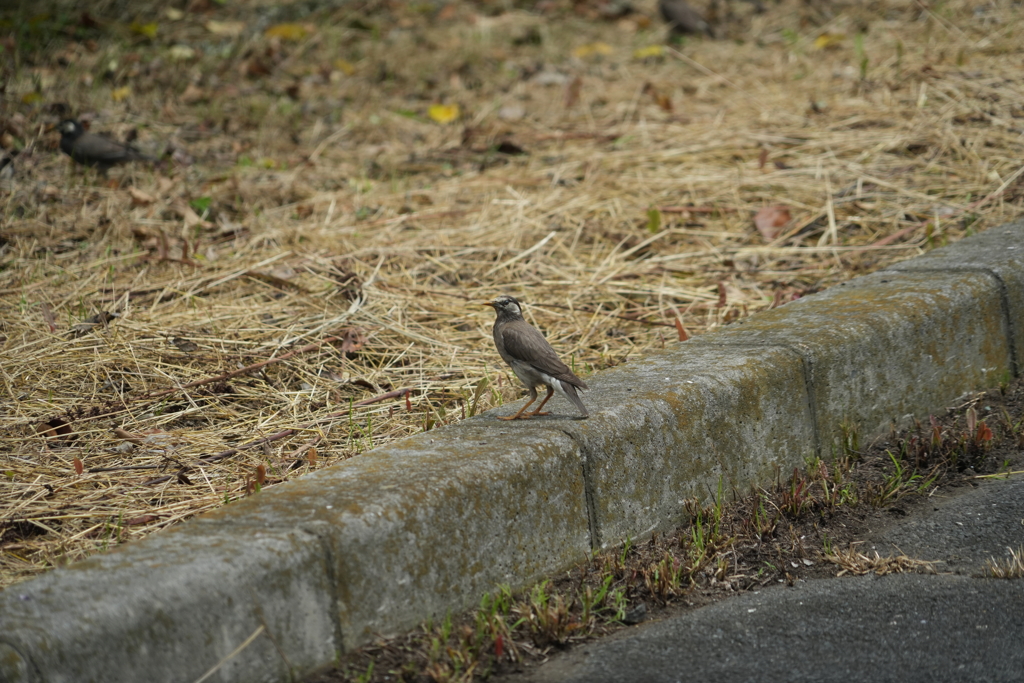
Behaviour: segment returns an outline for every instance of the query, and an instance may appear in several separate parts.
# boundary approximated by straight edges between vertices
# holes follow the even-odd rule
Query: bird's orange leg
[[[536,400],[536,393],[534,392],[531,396],[530,400],[513,416],[503,417],[500,416],[496,419],[503,420],[528,419],[532,415],[530,414],[524,415],[524,411]]]
[[[548,386],[546,396],[538,407],[529,415],[533,416],[548,415],[548,412],[541,412],[541,410],[549,399],[554,395],[554,389]]]

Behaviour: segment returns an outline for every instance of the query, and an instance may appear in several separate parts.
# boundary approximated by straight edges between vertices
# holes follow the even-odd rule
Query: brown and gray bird
[[[130,145],[118,142],[110,138],[87,132],[77,120],[68,119],[61,122],[58,127],[62,135],[60,143],[61,150],[76,162],[88,166],[98,167],[104,175],[110,167],[131,161],[147,161],[154,162],[158,160],[142,153]]]
[[[658,7],[662,18],[669,24],[672,35],[693,34],[705,34],[713,37],[713,32],[708,22],[684,0],[659,0]]]
[[[498,418],[506,420],[523,419],[535,416],[549,414],[540,411],[556,391],[576,406],[585,419],[589,414],[578,394],[576,389],[588,389],[586,383],[575,375],[560,359],[541,333],[527,322],[523,317],[520,303],[512,296],[502,295],[489,302],[482,303],[495,309],[497,316],[493,329],[494,342],[500,355],[530,392],[530,400],[513,416]],[[537,398],[539,385],[547,386],[547,394],[539,406],[531,413],[524,412]]]

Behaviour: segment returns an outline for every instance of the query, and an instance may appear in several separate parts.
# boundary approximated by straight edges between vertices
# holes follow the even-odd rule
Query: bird
[[[684,0],[659,0],[658,5],[659,11],[662,17],[670,26],[670,31],[673,36],[685,34],[704,34],[713,37],[713,32],[709,23]]]
[[[122,143],[104,136],[86,132],[81,123],[73,119],[66,119],[59,124],[58,129],[61,133],[60,149],[77,163],[97,168],[105,175],[110,167],[131,161],[144,161],[157,162],[155,158],[145,154],[128,144]]]
[[[577,392],[578,389],[588,390],[586,383],[575,375],[560,359],[542,334],[523,318],[521,304],[516,298],[508,295],[500,295],[491,302],[480,302],[495,309],[496,319],[493,329],[493,338],[499,354],[530,392],[530,399],[515,415],[497,418],[504,420],[527,419],[534,416],[547,415],[542,409],[555,392],[574,404],[584,418],[588,417],[588,412]],[[526,414],[525,410],[537,400],[537,385],[544,385],[547,389],[546,396],[534,411]]]

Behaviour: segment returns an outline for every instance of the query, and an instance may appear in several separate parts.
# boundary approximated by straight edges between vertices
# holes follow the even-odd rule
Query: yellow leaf
[[[125,86],[120,88],[114,89],[111,94],[112,99],[116,102],[121,102],[126,99],[131,95],[132,91],[130,86]]]
[[[599,56],[607,56],[613,54],[613,48],[608,44],[600,42],[585,44],[574,49],[572,55],[578,58],[584,58],[596,55]]]
[[[152,22],[143,24],[136,21],[131,24],[130,29],[132,32],[150,39],[154,39],[156,37],[158,29],[158,23]]]
[[[663,56],[665,52],[663,45],[650,45],[634,50],[633,57],[637,59],[644,59]]]
[[[447,124],[459,118],[460,114],[460,107],[456,104],[447,105],[435,104],[429,107],[428,112],[428,116],[437,123],[443,124]]]
[[[40,93],[36,91],[32,91],[24,94],[21,98],[22,103],[28,105],[33,105],[38,103],[42,101],[42,97]]]
[[[355,66],[351,63],[343,59],[336,59],[333,63],[333,67],[337,70],[342,72],[346,75],[350,76],[354,74],[355,70]]]
[[[814,47],[817,49],[827,49],[839,47],[842,42],[845,38],[845,34],[837,33],[822,33],[814,40]]]
[[[219,21],[211,20],[206,22],[205,27],[209,32],[219,36],[228,37],[236,37],[242,34],[246,26],[244,22],[234,21]]]
[[[284,23],[269,27],[265,32],[265,36],[269,38],[278,38],[282,40],[297,42],[305,38],[311,32],[309,26],[293,23]]]

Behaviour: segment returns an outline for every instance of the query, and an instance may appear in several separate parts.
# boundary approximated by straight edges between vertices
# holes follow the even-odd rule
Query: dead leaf
[[[814,44],[815,49],[835,49],[841,46],[842,42],[846,38],[845,34],[837,33],[826,33],[821,34],[815,39]]]
[[[261,486],[266,483],[266,468],[263,464],[256,466],[256,479],[257,483]]]
[[[765,240],[769,241],[773,240],[780,235],[782,231],[782,227],[789,223],[792,218],[789,207],[782,205],[772,205],[761,208],[753,218],[755,226]]]
[[[257,57],[245,61],[240,65],[241,73],[247,77],[254,78],[265,76],[271,73],[270,67],[261,59]]]
[[[40,304],[40,310],[44,320],[47,324],[51,333],[56,332],[57,328],[56,321],[51,307],[48,303],[44,302]]]
[[[219,36],[228,37],[239,37],[244,31],[247,25],[243,22],[233,21],[222,21],[210,20],[206,22],[205,27],[209,32]]]
[[[665,55],[665,48],[661,45],[656,44],[636,49],[633,54],[633,58],[642,60],[647,59],[661,57]]]
[[[68,334],[69,338],[78,338],[95,329],[105,327],[110,321],[119,317],[119,314],[107,311],[102,312],[92,316],[84,321],[73,326]]]
[[[84,471],[84,467],[82,462],[80,458],[75,457],[72,462],[75,471],[78,476],[82,475]]]
[[[60,418],[54,418],[36,427],[38,433],[48,439],[68,439],[74,435],[74,431],[70,424]]]
[[[127,189],[132,199],[133,206],[145,206],[153,203],[157,200],[147,193],[132,186]]]
[[[191,353],[199,350],[199,346],[192,341],[179,337],[174,337],[171,341],[174,346],[179,350],[186,353]]]
[[[428,116],[434,121],[441,124],[448,124],[458,119],[461,114],[460,109],[458,104],[445,105],[439,104],[433,104],[428,109]]]
[[[208,229],[215,227],[213,223],[202,219],[196,213],[184,200],[179,198],[172,204],[172,208],[184,220],[186,228],[190,229],[196,226]]]
[[[585,44],[573,49],[572,53],[574,57],[581,59],[595,56],[599,57],[613,54],[613,48],[608,44],[601,42],[596,42]]]
[[[346,60],[340,58],[333,61],[332,66],[333,64],[334,69],[342,73],[347,76],[352,76],[355,72],[356,69],[354,65]]]
[[[144,23],[145,24],[135,21],[130,26],[130,30],[136,34],[152,40],[152,39],[156,38],[158,31],[158,24],[154,22]]]
[[[186,88],[179,98],[183,104],[190,105],[208,100],[208,95],[205,91],[194,84],[190,83]]]
[[[566,109],[571,109],[578,102],[582,85],[582,81],[581,77],[577,75],[566,87],[564,101]]]
[[[144,444],[142,436],[128,432],[122,428],[118,427],[113,429],[113,433],[118,437],[122,439],[138,446],[142,446]]]
[[[277,38],[281,40],[296,42],[300,41],[310,34],[315,32],[315,27],[310,24],[282,23],[270,27],[265,30],[264,35],[269,38]]]
[[[339,293],[348,301],[354,301],[362,296],[362,282],[358,276],[350,270],[350,265],[345,258],[340,258],[333,261],[329,270],[325,273],[327,277],[333,280]]]
[[[360,349],[365,345],[367,338],[360,328],[346,328],[342,334],[341,350],[349,358],[354,358]]]
[[[657,105],[666,112],[673,112],[673,107],[672,102],[669,96],[662,92],[651,83],[647,82],[644,86],[643,90],[652,97]]]

